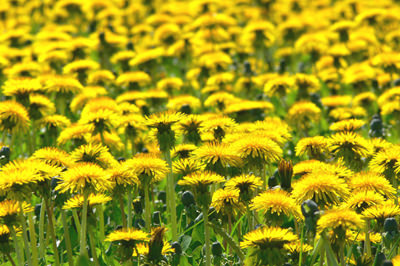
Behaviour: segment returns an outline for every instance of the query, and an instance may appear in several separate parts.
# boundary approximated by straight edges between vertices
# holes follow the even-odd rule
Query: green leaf
[[[181,238],[180,243],[183,251],[185,251],[189,248],[192,238],[192,237],[187,235],[183,235]]]

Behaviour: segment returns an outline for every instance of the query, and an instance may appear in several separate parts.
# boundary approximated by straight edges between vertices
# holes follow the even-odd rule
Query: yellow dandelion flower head
[[[386,197],[390,198],[394,198],[396,191],[387,179],[382,175],[376,172],[369,171],[367,172],[362,172],[356,173],[353,177],[348,180],[348,184],[350,188],[354,191],[361,191],[365,192],[370,191],[374,191]]]
[[[367,113],[365,109],[364,108],[359,106],[354,106],[356,107],[338,107],[333,109],[329,112],[329,116],[333,118],[338,121],[352,118],[360,118],[365,117]]]
[[[109,151],[108,148],[100,144],[94,144],[90,143],[88,144],[82,145],[75,149],[71,154],[71,159],[76,163],[84,163],[84,162],[98,165],[99,166],[104,169],[106,169],[117,165],[117,161],[115,159]]]
[[[230,104],[238,101],[238,100],[233,94],[226,92],[217,92],[212,94],[205,100],[204,105],[207,107],[216,106],[220,109],[223,109]]]
[[[298,203],[302,203],[304,201],[308,199],[312,199],[319,204],[326,205],[336,204],[340,203],[342,199],[346,199],[349,195],[350,192],[348,187],[343,179],[331,173],[325,173],[322,171],[311,172],[311,173],[304,176],[299,180],[293,184],[293,188],[292,195]]]
[[[67,209],[67,210],[71,209],[82,208],[84,202],[84,198],[83,195],[76,195],[72,198],[71,198],[65,202],[62,208],[63,209]],[[91,193],[88,197],[88,205],[92,207],[93,207],[100,204],[106,203],[112,200],[112,198],[103,194],[95,194]]]
[[[360,135],[353,132],[340,132],[333,135],[329,138],[328,143],[330,151],[339,157],[346,156],[349,152],[354,155],[361,157],[367,157],[371,154],[372,150],[371,144],[364,138]]]
[[[393,168],[397,168],[397,172],[399,172],[400,168],[398,167],[400,160],[400,145],[392,145],[383,149],[377,153],[375,155],[371,160],[369,164],[370,169],[372,169],[376,172],[384,174],[388,171],[395,169]]]
[[[307,253],[313,250],[313,246],[309,245],[305,243],[301,243],[300,241],[296,241],[296,242],[289,243],[284,245],[284,249],[291,253],[292,254],[298,254],[302,252],[303,253]]]
[[[384,203],[385,199],[382,195],[374,191],[359,191],[361,192],[354,191],[351,195],[346,201],[345,205],[352,209],[361,210],[363,210],[371,206]]]
[[[231,118],[225,116],[215,115],[209,115],[206,120],[204,116],[203,118],[204,118],[201,125],[200,132],[203,133],[209,133],[214,134],[214,135],[217,139],[220,137],[224,137],[225,134],[230,133],[234,131],[237,125],[237,123]]]
[[[214,192],[212,196],[212,199],[211,206],[215,208],[217,212],[222,212],[225,214],[230,215],[233,213],[237,213],[241,207],[239,201],[239,195],[240,193],[238,189],[228,189],[224,188],[226,189],[219,189]]]
[[[160,129],[162,130],[165,127],[170,127],[171,125],[176,123],[182,120],[185,116],[185,115],[179,112],[168,111],[166,112],[158,113],[150,115],[151,116],[146,117],[146,124],[148,127]]]
[[[284,244],[290,243],[298,240],[298,237],[294,234],[288,229],[284,229],[279,227],[261,227],[248,233],[244,236],[244,240],[240,244],[241,249],[253,247],[263,250],[267,249],[278,248],[278,249],[283,248]]]
[[[301,220],[301,214],[300,207],[293,198],[290,197],[290,194],[282,190],[278,189],[276,190],[268,190],[257,195],[252,201],[251,205],[251,209],[259,211],[263,211],[264,215],[271,214],[275,214],[279,216],[282,215],[289,217],[294,216],[297,220]]]
[[[296,73],[294,80],[294,82],[298,90],[304,90],[309,93],[314,93],[319,91],[320,89],[320,83],[317,77],[313,75],[310,75],[302,73]]]
[[[400,266],[400,255],[398,255],[396,256],[392,259],[393,266]]]
[[[192,109],[196,109],[200,108],[201,104],[201,101],[197,98],[193,96],[189,95],[181,95],[169,99],[168,103],[166,107],[171,110],[178,111],[182,110],[182,108],[188,106]]]
[[[35,159],[43,161],[48,164],[51,165],[62,167],[69,167],[73,165],[74,163],[72,159],[69,154],[65,151],[57,148],[55,147],[45,147],[40,149],[36,150],[32,156],[33,159]]]
[[[25,202],[21,203],[15,200],[5,200],[1,202],[0,203],[0,221],[4,224],[8,226],[12,226],[16,224],[17,220],[17,216],[20,214],[21,210],[21,205],[23,213],[28,213],[33,211],[33,207]]]
[[[97,70],[97,71],[90,73],[88,77],[88,84],[97,84],[102,82],[106,83],[110,83],[114,81],[115,77],[113,73],[111,71],[107,70]]]
[[[200,192],[205,192],[206,189],[208,185],[221,183],[225,181],[224,177],[215,173],[208,171],[199,171],[192,173],[183,177],[183,179],[178,181],[178,185],[183,186],[190,186],[200,190]]]
[[[119,125],[120,121],[120,116],[115,112],[109,109],[100,109],[95,112],[93,112],[83,111],[80,120],[77,122],[82,125],[92,125],[94,128],[95,133],[97,133],[103,131],[109,131],[114,128],[115,128]]]
[[[244,174],[230,178],[225,184],[226,189],[238,189],[240,193],[241,197],[243,195],[250,194],[263,186],[263,182],[260,177],[258,177],[252,174]]]
[[[382,223],[386,218],[393,217],[400,215],[400,207],[392,202],[386,202],[384,203],[375,205],[368,208],[363,211],[362,214],[365,218],[370,219],[375,219]]]
[[[165,52],[163,48],[162,47],[158,47],[158,48],[149,49],[136,54],[134,58],[129,61],[129,65],[132,66],[136,66],[141,65],[150,61],[156,60],[160,58],[164,55]]]
[[[173,162],[172,167],[174,173],[180,175],[185,176],[195,172],[204,170],[205,169],[205,165],[201,162],[197,160],[190,158],[183,158],[177,160]]]
[[[391,146],[392,144],[384,139],[382,138],[372,138],[368,140],[370,141],[370,142],[373,147],[374,152],[372,153],[375,154],[376,154],[381,151]]]
[[[288,117],[289,121],[292,121],[292,123],[299,124],[304,124],[304,122],[311,121],[315,121],[315,122],[319,121],[320,117],[321,111],[314,103],[306,101],[300,101],[291,106],[288,112]]]
[[[151,78],[146,72],[140,71],[134,71],[130,72],[127,72],[120,74],[116,80],[116,84],[119,85],[127,85],[130,83],[135,83],[139,84],[143,86],[148,84],[151,82]]]
[[[29,160],[15,160],[8,163],[1,168],[0,177],[1,177],[0,182],[0,186],[1,194],[16,192],[14,193],[23,192],[24,188],[29,185],[34,184],[43,180],[43,176],[39,175],[37,169],[33,163]]]
[[[78,142],[82,142],[84,141],[86,136],[90,135],[94,130],[94,126],[92,125],[84,125],[78,124],[74,123],[76,124],[72,124],[68,127],[63,129],[60,133],[58,139],[57,137],[57,142],[59,145],[63,145],[72,140],[77,140]]]
[[[305,160],[307,161],[302,161],[298,163],[293,166],[293,174],[301,176],[312,172],[316,169],[320,169],[321,165],[323,165],[323,162],[316,160]]]
[[[140,230],[130,228],[128,229],[122,229],[111,232],[106,238],[105,241],[110,242],[133,242],[133,245],[138,242],[148,242],[149,240],[149,234]]]
[[[296,154],[296,156],[301,156],[306,154],[311,158],[317,158],[321,155],[328,151],[328,142],[326,138],[322,136],[316,136],[314,137],[308,137],[300,139],[295,148]]]
[[[237,102],[236,102],[229,105],[225,108],[223,112],[226,114],[238,113],[239,112],[250,111],[259,110],[263,112],[268,112],[274,110],[274,107],[272,103],[264,101],[256,101],[242,100]]]
[[[160,181],[165,178],[168,172],[170,171],[167,162],[151,154],[145,154],[141,155],[138,155],[131,159],[127,160],[125,164],[127,168],[133,170],[142,182],[146,180],[143,179],[150,178],[152,182],[156,182]]]
[[[173,159],[174,157],[185,158],[190,157],[192,151],[196,150],[197,148],[197,146],[193,144],[180,144],[176,146],[175,146],[173,150],[172,151],[172,155]]]
[[[287,94],[293,89],[294,85],[293,79],[289,77],[282,76],[278,76],[268,81],[267,82],[264,87],[264,91],[269,97],[276,96],[282,97],[283,96]]]
[[[110,175],[110,178],[114,185],[121,186],[132,186],[140,183],[137,175],[133,169],[129,168],[128,163],[127,164],[126,161],[122,163],[120,163],[112,168],[107,169],[107,171]]]
[[[232,60],[230,56],[227,54],[223,52],[211,52],[203,55],[199,58],[199,65],[207,68],[210,69],[220,68],[225,69],[231,64],[232,64]]]
[[[8,77],[12,78],[21,77],[28,77],[37,76],[41,71],[41,65],[36,62],[32,61],[28,61],[16,63],[11,66],[11,67],[4,70]]]
[[[0,129],[4,131],[20,131],[25,132],[28,128],[30,123],[30,119],[27,111],[25,107],[19,103],[10,99],[9,101],[4,101],[0,102]]]
[[[353,229],[355,230],[363,228],[364,224],[363,216],[350,209],[342,207],[326,210],[322,215],[317,222],[317,232],[321,232],[327,229],[333,229],[340,228],[344,230]]]
[[[173,89],[180,90],[183,85],[183,81],[179,78],[175,77],[170,77],[172,78],[165,78],[157,82],[157,89],[162,90],[171,90]]]
[[[127,62],[136,56],[136,52],[128,50],[126,51],[120,51],[114,54],[111,58],[111,62],[115,64],[118,63],[123,62]]]
[[[149,245],[146,243],[139,243],[136,248],[137,248],[138,253],[141,255],[143,255],[147,256],[149,253]],[[166,255],[175,252],[175,248],[174,250],[169,242],[164,242],[163,245],[161,253],[162,255]],[[134,250],[132,256],[137,257],[136,250]]]
[[[77,163],[66,171],[61,173],[60,179],[61,178],[60,182],[55,189],[63,193],[68,191],[72,193],[79,192],[84,192],[89,190],[101,191],[105,191],[111,188],[111,182],[108,173],[99,166],[95,164],[84,162],[86,163]]]
[[[82,59],[84,60],[77,60],[70,63],[64,66],[63,70],[64,74],[72,74],[83,71],[86,71],[99,69],[100,65],[95,61],[87,59]]]
[[[80,93],[83,89],[83,87],[81,83],[76,79],[72,77],[68,76],[53,76],[46,80],[45,83],[45,88],[47,92],[52,93],[50,92],[65,93]]]
[[[4,84],[2,90],[4,95],[7,96],[17,96],[15,97],[21,96],[28,95],[34,92],[40,91],[42,89],[42,85],[38,79],[28,78],[15,78],[11,79],[8,79]]]
[[[81,116],[91,115],[89,114],[91,113],[95,113],[102,110],[106,110],[111,111],[115,113],[118,113],[118,106],[117,102],[113,99],[109,97],[105,96],[100,96],[102,97],[97,97],[89,100],[83,108]]]
[[[352,230],[347,230],[346,233],[346,240],[349,242],[354,242],[352,241],[360,242],[365,241],[366,234],[364,233],[366,232],[359,232]],[[380,233],[370,232],[369,231],[369,236],[371,243],[377,244],[381,242],[382,241],[382,237]]]
[[[400,112],[400,105],[398,101],[391,101],[389,102],[385,102],[381,107],[382,109],[381,114],[384,115],[388,115],[394,113]]]
[[[46,116],[36,122],[39,127],[54,128],[65,128],[71,125],[71,121],[65,116],[61,115],[54,114],[56,115],[50,115]]]
[[[253,134],[243,134],[231,145],[238,155],[243,159],[248,161],[255,160],[260,160],[264,163],[268,162],[269,163],[278,161],[282,156],[283,152],[280,146],[274,141],[268,138],[257,138],[257,134]]]
[[[56,110],[55,104],[47,97],[43,95],[39,94],[30,94],[29,97],[29,101],[30,105],[29,106],[30,110],[32,110],[39,111],[41,115],[44,115],[54,113]]]
[[[386,103],[390,102],[394,102],[398,99],[400,98],[400,87],[398,86],[396,86],[385,91],[379,96],[378,101],[379,106],[381,107]]]
[[[203,145],[194,151],[193,150],[193,155],[196,159],[200,160],[212,168],[214,166],[221,165],[222,167],[233,166],[239,166],[242,164],[242,160],[236,150],[230,145],[224,143],[220,143],[210,142],[212,143],[207,143]]]
[[[377,100],[377,99],[376,95],[372,92],[362,92],[364,93],[357,94],[353,99],[353,105],[358,106],[367,106],[370,104],[371,104]]]
[[[334,96],[323,97],[321,100],[322,104],[327,107],[336,107],[347,106],[351,103],[352,99],[352,97],[348,95],[332,95]]]
[[[329,129],[332,131],[338,131],[343,132],[343,131],[347,132],[351,131],[355,131],[359,129],[365,125],[365,121],[357,119],[346,119],[348,120],[344,120],[337,122],[336,122],[330,125]]]

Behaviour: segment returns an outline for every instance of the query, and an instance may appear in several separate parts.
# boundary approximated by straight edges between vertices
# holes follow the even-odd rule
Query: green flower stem
[[[125,228],[127,228],[127,224],[126,215],[124,209],[124,200],[121,193],[120,195],[119,193],[119,203],[121,211],[121,214],[123,226]]]
[[[29,226],[30,238],[30,245],[32,253],[32,264],[33,266],[37,266],[39,262],[38,261],[38,256],[37,243],[35,226],[34,225],[33,212],[29,212],[28,215]]]
[[[168,148],[164,153],[164,157],[166,160],[170,168],[170,171],[167,176],[167,203],[169,208],[170,214],[170,219],[169,223],[171,224],[172,234],[172,241],[177,241],[177,236],[176,207],[175,196],[174,185],[175,185],[174,181],[174,177],[172,171],[172,163],[170,151]]]
[[[204,205],[206,206],[203,206],[203,215],[204,223],[205,241],[205,250],[206,262],[206,266],[211,266],[211,262],[210,245],[210,233],[208,223],[208,206]]]
[[[44,241],[45,241],[44,235],[45,219],[45,203],[43,199],[42,201],[40,213],[39,228],[39,258],[41,259],[45,259],[44,252],[45,254],[45,245]]]
[[[132,227],[132,217],[133,219],[132,214],[133,214],[132,209],[132,204],[133,198],[132,189],[131,187],[128,191],[128,204],[127,209],[128,213],[127,218],[127,225],[128,227]]]
[[[300,247],[299,262],[299,266],[301,266],[303,262],[303,253],[302,248],[303,250],[304,236],[304,232],[305,228],[303,226],[301,229],[300,243]]]
[[[76,210],[72,210],[73,217],[75,225],[77,229],[78,235],[77,234],[78,240],[79,242],[80,240],[80,236],[79,234],[81,230],[79,218]]]
[[[100,136],[102,145],[106,146],[104,136],[104,132],[102,131],[100,131]]]
[[[72,248],[67,221],[66,215],[64,210],[61,210],[61,217],[64,230],[64,236],[67,253],[68,261],[69,266],[74,266],[73,259]]]
[[[25,257],[26,255],[28,265],[32,265],[31,255],[29,245],[27,230],[26,221],[23,212],[23,208],[21,200],[20,202],[19,200],[20,214],[22,222],[22,227],[23,231],[22,232],[24,244],[25,250]]]
[[[369,230],[370,232],[369,225],[369,220],[367,219],[365,223],[365,236],[364,249],[364,253],[368,254],[367,255],[367,256],[371,256],[371,246],[370,235]]]
[[[96,206],[96,210],[97,210],[99,214],[99,218],[100,236],[100,242],[103,242],[105,238],[105,230],[104,217],[104,213],[103,206],[100,204]]]
[[[14,243],[14,247],[16,252],[18,265],[21,266],[25,265],[24,264],[22,250],[19,248],[21,247],[19,243],[18,244],[18,239],[14,228],[13,226],[9,226],[10,233]]]
[[[16,266],[15,262],[14,261],[10,255],[11,254],[7,252],[6,254],[5,252],[5,254],[7,258],[10,262],[12,265],[12,266]]]
[[[55,229],[53,221],[53,207],[50,205],[49,200],[47,197],[45,202],[46,204],[46,209],[48,216],[48,227],[52,241],[54,256],[54,264],[57,266],[59,266],[59,257],[57,245],[57,241],[56,236]]]
[[[100,266],[100,264],[97,256],[96,247],[93,231],[94,230],[89,227],[88,229],[89,237],[90,247],[91,249],[91,253],[93,260],[95,266]]]
[[[340,260],[341,266],[346,266],[344,251],[344,243],[341,243],[340,246],[339,254],[340,256]]]
[[[87,254],[86,245],[86,241],[87,223],[88,203],[88,197],[89,193],[86,191],[84,191],[83,194],[83,207],[81,221],[80,241],[80,253],[81,255],[85,255]]]
[[[148,183],[144,185],[145,203],[145,221],[146,231],[150,232],[151,230],[151,209],[150,202],[149,191],[150,187]]]

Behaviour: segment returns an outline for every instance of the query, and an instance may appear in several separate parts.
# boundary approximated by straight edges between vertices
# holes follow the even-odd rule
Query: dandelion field
[[[173,1],[149,0],[4,0],[0,7],[0,232],[0,265],[34,266],[199,265],[257,265],[400,266],[399,197],[400,157],[400,3],[394,0],[233,0],[229,1],[207,0]]]

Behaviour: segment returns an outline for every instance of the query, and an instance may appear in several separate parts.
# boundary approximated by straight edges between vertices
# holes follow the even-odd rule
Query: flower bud
[[[161,202],[166,203],[166,192],[164,191],[160,191],[158,194],[158,200],[163,201]]]
[[[222,245],[221,245],[219,241],[216,241],[212,243],[211,251],[212,251],[213,256],[214,256],[218,257],[222,255],[223,251]]]
[[[176,241],[172,243],[171,246],[175,251],[175,254],[180,255],[182,252],[182,248],[179,242]]]
[[[165,228],[163,227],[159,227],[154,230],[153,236],[149,242],[149,247],[148,260],[150,261],[158,264],[159,260],[160,262],[162,258],[162,251],[164,243],[163,242],[163,237],[165,233]]]
[[[194,204],[195,204],[195,199],[193,193],[189,191],[185,191],[182,195],[182,202],[185,207],[188,207]]]
[[[293,166],[291,161],[281,160],[280,165],[279,163],[278,171],[281,183],[281,188],[287,191],[290,191],[291,189],[291,181],[293,174]]]
[[[388,218],[386,218],[384,222],[384,231],[389,234],[391,234],[393,235],[398,233],[398,225],[396,219],[392,217]]]

